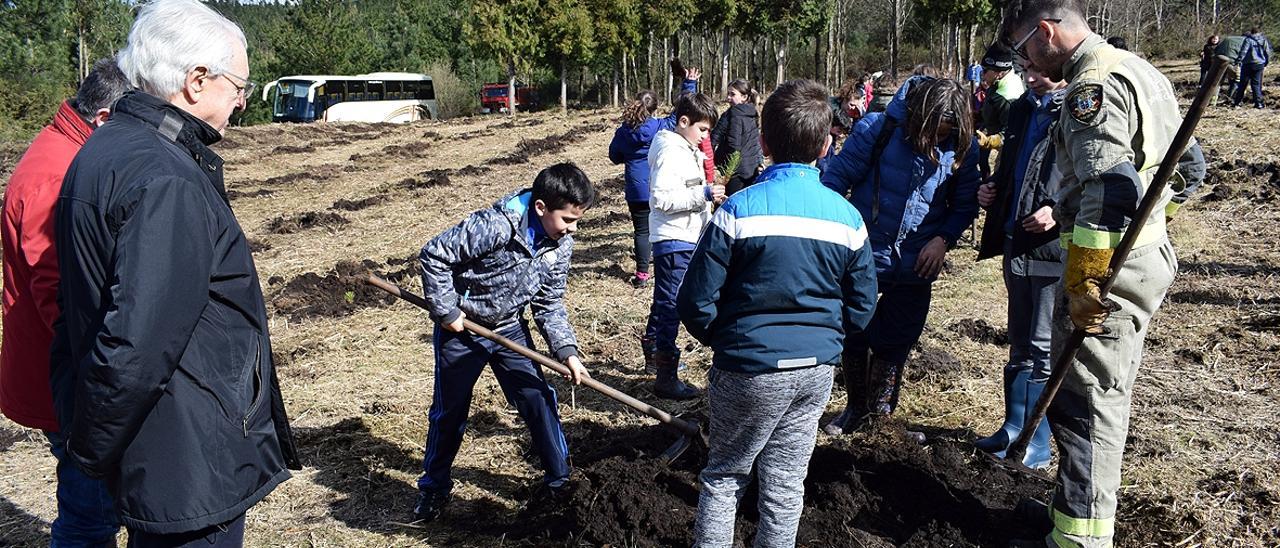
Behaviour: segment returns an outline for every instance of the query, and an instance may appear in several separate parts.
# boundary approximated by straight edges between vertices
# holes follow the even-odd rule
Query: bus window
[[[379,81],[369,82],[367,86],[367,91],[366,100],[375,101],[383,99],[384,89],[384,83]]]
[[[384,95],[384,99],[389,100],[398,100],[403,98],[402,86],[402,82],[396,81],[388,81],[384,83],[385,88]]]
[[[366,83],[362,81],[348,81],[347,85],[348,99],[350,101],[365,101]]]
[[[430,80],[426,80],[419,82],[420,85],[414,99],[423,100],[434,100],[435,96],[433,86],[433,82]]]

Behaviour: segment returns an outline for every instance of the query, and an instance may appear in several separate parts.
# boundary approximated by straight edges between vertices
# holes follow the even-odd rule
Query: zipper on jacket
[[[259,344],[255,352],[254,373],[253,377],[254,385],[254,391],[250,406],[243,418],[243,434],[246,439],[248,436],[248,424],[249,420],[261,403],[261,397],[263,392],[262,387],[261,362],[261,345]]]

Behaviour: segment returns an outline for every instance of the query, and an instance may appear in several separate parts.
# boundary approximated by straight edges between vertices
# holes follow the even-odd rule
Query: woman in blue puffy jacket
[[[848,397],[847,409],[825,429],[831,434],[853,430],[867,415],[891,415],[897,404],[903,368],[924,327],[931,300],[931,287],[942,268],[945,256],[978,214],[977,190],[980,183],[969,93],[956,81],[917,76],[906,81],[883,113],[868,113],[854,128],[841,151],[823,172],[822,184],[849,198],[865,219],[876,264],[880,295],[874,318],[864,332],[847,334],[843,368]]]
[[[633,226],[633,239],[635,266],[635,274],[631,280],[632,286],[639,287],[646,286],[650,278],[651,247],[648,240],[649,196],[649,175],[648,156],[650,145],[659,130],[675,128],[675,121],[673,117],[660,118],[654,117],[658,104],[657,94],[650,90],[641,90],[633,101],[625,106],[621,125],[616,131],[609,148],[609,159],[615,164],[625,164],[625,196]],[[698,72],[686,71],[691,77],[686,77],[682,85],[682,92],[696,92],[696,79]]]

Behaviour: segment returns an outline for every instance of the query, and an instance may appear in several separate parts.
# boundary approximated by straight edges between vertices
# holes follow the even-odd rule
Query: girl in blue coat
[[[609,146],[609,158],[613,164],[625,164],[625,196],[633,226],[633,239],[635,266],[635,274],[631,280],[632,286],[639,287],[646,286],[650,278],[649,269],[652,255],[648,229],[649,207],[649,176],[648,155],[650,146],[658,130],[675,128],[675,119],[671,116],[659,119],[655,115],[658,104],[657,94],[650,90],[641,90],[633,101],[624,107],[622,122]],[[682,87],[682,92],[696,92],[696,81],[701,72],[696,69],[688,69]]]
[[[843,368],[848,397],[847,409],[825,429],[834,435],[855,428],[867,414],[890,415],[897,405],[904,363],[922,332],[930,305],[932,284],[941,270],[946,254],[978,214],[976,193],[980,182],[969,94],[954,80],[916,76],[906,81],[883,113],[868,113],[854,128],[841,151],[823,172],[822,183],[849,199],[866,220],[881,293],[872,322],[864,332],[847,335]]]

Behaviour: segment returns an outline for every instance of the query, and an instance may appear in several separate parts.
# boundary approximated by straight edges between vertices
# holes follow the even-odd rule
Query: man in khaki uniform
[[[1106,302],[1099,297],[1110,259],[1137,210],[1143,194],[1170,145],[1182,120],[1170,81],[1146,61],[1109,45],[1089,28],[1077,0],[1011,0],[1001,32],[1023,63],[1053,78],[1070,81],[1056,134],[1057,157],[1064,176],[1054,215],[1062,229],[1061,242],[1066,254],[1066,267],[1054,318],[1053,353],[1055,363],[1073,327],[1089,333],[1047,415],[1062,454],[1058,471],[1059,484],[1050,511],[1054,528],[1045,541],[1056,546],[1110,546],[1113,538],[1123,449],[1127,435],[1132,391],[1150,319],[1160,305],[1176,271],[1176,258],[1166,235],[1164,211],[1184,182],[1165,189],[1157,209],[1146,222]]]

